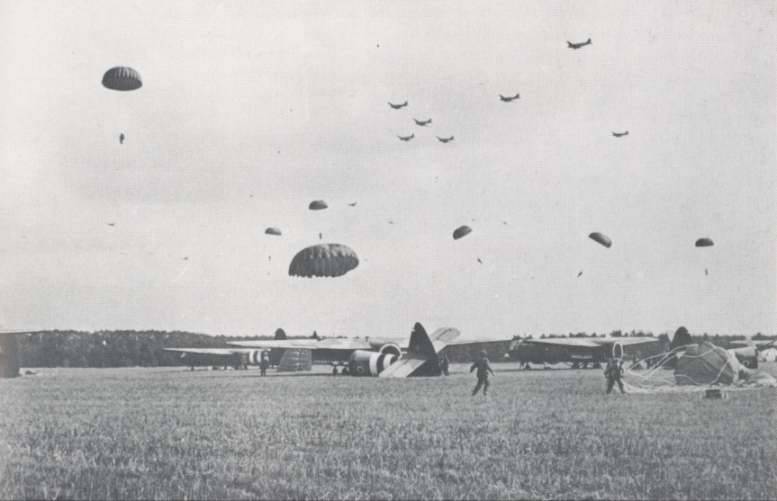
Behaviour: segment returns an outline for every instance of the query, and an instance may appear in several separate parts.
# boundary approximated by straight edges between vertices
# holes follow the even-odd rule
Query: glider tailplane
[[[380,373],[379,377],[395,378],[399,378],[419,376],[436,376],[441,374],[441,370],[439,366],[438,355],[439,350],[446,344],[442,343],[434,343],[423,327],[420,323],[416,323],[411,334],[407,351],[402,358]]]

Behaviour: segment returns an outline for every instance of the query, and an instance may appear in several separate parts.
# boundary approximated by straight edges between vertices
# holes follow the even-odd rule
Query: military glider
[[[460,332],[454,328],[441,328],[429,335],[420,323],[416,323],[409,339],[376,337],[279,340],[234,342],[229,344],[242,347],[266,349],[270,348],[285,349],[311,350],[313,363],[334,365],[336,371],[338,367],[343,367],[342,372],[355,376],[378,376],[386,378],[399,378],[415,376],[441,376],[438,358],[445,348],[451,346],[481,345],[491,343],[504,343],[506,340],[494,341],[459,340]]]
[[[626,356],[641,359],[665,351],[661,346],[657,338],[647,337],[573,337],[569,338],[522,339],[514,341],[508,351],[510,358],[525,364],[531,363],[540,364],[569,363],[572,368],[586,368],[590,363],[592,367],[597,367],[611,357],[620,358]]]

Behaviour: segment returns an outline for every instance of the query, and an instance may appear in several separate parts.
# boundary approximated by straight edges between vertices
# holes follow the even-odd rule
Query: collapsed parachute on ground
[[[265,230],[265,234],[270,235],[279,236],[283,235],[280,229],[275,227],[269,227]]]
[[[733,355],[724,349],[707,342],[686,345],[684,351],[678,355],[674,375],[677,385],[700,385],[721,384],[730,385],[737,379],[739,364]]]
[[[612,242],[610,238],[603,234],[598,232],[594,232],[589,234],[589,238],[606,247],[609,248],[612,246]]]
[[[309,246],[296,253],[289,266],[289,276],[308,277],[339,277],[356,268],[359,263],[358,257],[354,251],[346,245],[332,243]]]
[[[328,206],[325,201],[321,200],[313,200],[309,205],[309,210],[323,210],[328,208]]]
[[[471,233],[473,231],[472,230],[469,226],[463,225],[454,230],[453,235],[453,239],[457,240]]]
[[[706,238],[701,238],[697,239],[695,243],[695,247],[709,247],[714,246],[714,242],[709,238],[704,237]]]
[[[119,91],[130,91],[139,89],[142,85],[142,80],[140,74],[132,68],[119,66],[109,69],[104,75],[102,81],[103,86],[109,89]]]

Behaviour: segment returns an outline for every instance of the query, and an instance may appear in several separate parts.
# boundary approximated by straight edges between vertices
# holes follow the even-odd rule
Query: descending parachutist
[[[708,276],[709,274],[709,272],[707,268],[705,268],[705,276]]]
[[[122,132],[119,136],[120,145],[121,144],[123,144],[125,139],[125,136]]]

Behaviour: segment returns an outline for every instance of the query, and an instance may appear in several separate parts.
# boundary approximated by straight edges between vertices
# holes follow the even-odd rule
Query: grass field
[[[192,372],[179,368],[149,369],[41,369],[39,376],[0,381],[0,499],[23,498],[133,499],[282,498],[364,499],[537,498],[610,498],[765,499],[777,496],[777,392],[773,389],[731,392],[726,400],[707,401],[689,394],[604,395],[602,371],[511,371],[499,365],[488,398],[469,396],[474,380],[457,365],[458,372],[447,378],[388,380],[303,375],[258,377],[258,371]]]

